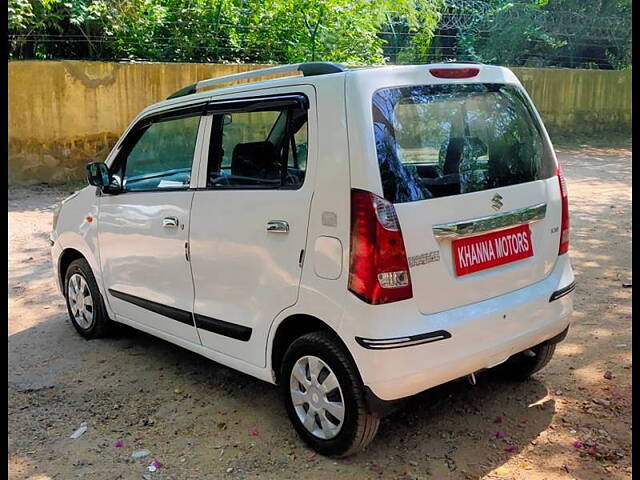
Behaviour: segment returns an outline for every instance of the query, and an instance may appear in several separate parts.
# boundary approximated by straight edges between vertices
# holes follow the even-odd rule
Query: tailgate
[[[550,273],[558,257],[559,229],[561,218],[561,199],[557,177],[546,179],[502,188],[413,202],[395,204],[409,261],[414,297],[421,313],[429,314],[495,297],[540,281]],[[526,237],[526,241],[518,245],[515,241],[519,232]],[[456,262],[454,246],[463,259]],[[514,242],[509,247],[508,240],[513,238]],[[500,197],[499,202],[494,201],[496,194]],[[496,212],[497,203],[503,204]],[[499,252],[501,245],[507,246]]]

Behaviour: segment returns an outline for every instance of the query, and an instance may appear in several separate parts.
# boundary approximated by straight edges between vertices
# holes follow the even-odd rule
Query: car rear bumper
[[[393,335],[385,328],[386,335],[375,335],[376,326],[381,319],[370,316],[368,335],[355,335],[345,339],[357,365],[364,384],[372,395],[383,401],[400,399],[474,372],[500,364],[512,355],[557,336],[567,329],[573,309],[572,291],[563,290],[575,281],[568,256],[562,255],[550,275],[542,281],[498,297],[430,315],[418,314],[410,301],[399,302],[395,305],[405,304],[398,314],[385,319],[387,323],[403,327],[396,329]],[[563,294],[552,300],[552,295],[559,290]],[[351,324],[347,315],[343,325]]]

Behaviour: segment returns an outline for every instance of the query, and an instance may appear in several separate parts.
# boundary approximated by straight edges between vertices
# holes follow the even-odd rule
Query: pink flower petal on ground
[[[228,410],[224,409],[223,410],[219,410],[219,412],[218,413],[222,415],[226,415],[228,412]]]
[[[509,445],[503,449],[507,452],[513,452],[511,451],[515,450],[515,446],[513,445]]]
[[[613,389],[611,393],[612,398],[619,398],[621,394],[620,393],[617,389]]]
[[[344,465],[350,465],[354,462],[352,460],[348,459],[343,459],[340,463]]]
[[[501,439],[505,437],[505,434],[503,432],[499,431],[497,432],[495,432],[494,437],[497,439]]]
[[[124,446],[124,442],[121,440],[117,440],[114,444],[115,447],[118,448],[122,448]]]
[[[493,423],[498,424],[502,423],[502,417],[500,416],[496,416]]]
[[[380,466],[376,464],[374,464],[370,467],[370,471],[374,472],[375,473],[381,474],[382,472],[382,470]]]
[[[574,441],[572,444],[574,448],[581,448],[583,447],[583,443],[580,441]]]
[[[316,454],[312,454],[312,455],[306,457],[305,460],[309,462],[314,460],[316,456]]]
[[[258,436],[259,434],[257,430],[257,429],[253,428],[255,429],[250,430],[249,434],[252,436]]]

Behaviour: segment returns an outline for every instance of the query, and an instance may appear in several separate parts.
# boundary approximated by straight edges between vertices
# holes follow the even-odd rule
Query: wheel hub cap
[[[68,284],[67,297],[72,316],[75,321],[81,328],[86,329],[90,328],[93,323],[94,310],[93,305],[93,300],[87,283],[83,276],[79,274],[73,274],[70,278]]]
[[[290,378],[290,393],[295,412],[303,425],[312,435],[322,439],[331,439],[338,435],[343,425],[345,413],[344,399],[339,382],[335,374],[323,360],[314,356],[306,356],[299,359],[293,367]]]

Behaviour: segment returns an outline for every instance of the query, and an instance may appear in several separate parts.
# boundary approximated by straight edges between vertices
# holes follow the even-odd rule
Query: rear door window
[[[232,112],[215,115],[210,144],[207,187],[219,189],[296,189],[301,187],[305,179],[307,159],[307,136],[308,132],[307,109],[301,108],[279,107],[275,104],[272,109],[267,106],[262,111],[252,112]]]
[[[499,84],[456,84],[390,88],[377,91],[373,98],[373,117],[376,148],[385,198],[395,203],[415,201],[490,189],[548,178],[554,174],[554,162],[526,98],[516,87]]]

